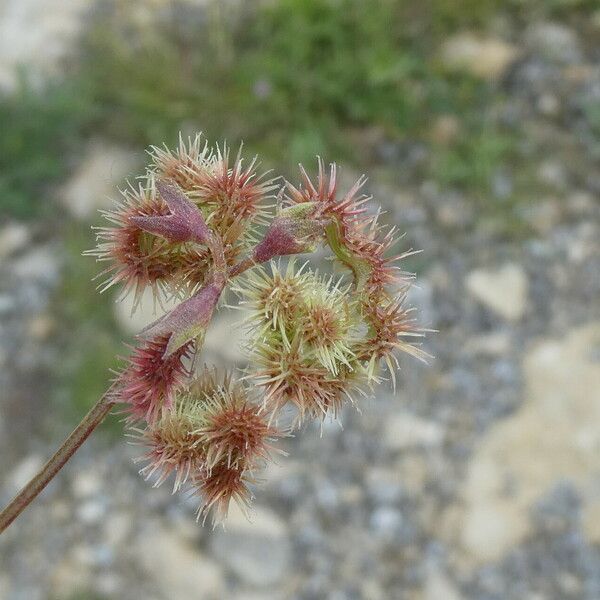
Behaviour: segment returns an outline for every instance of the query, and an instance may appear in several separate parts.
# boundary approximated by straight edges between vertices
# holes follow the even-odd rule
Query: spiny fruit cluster
[[[123,410],[129,431],[145,449],[141,473],[159,485],[173,475],[174,491],[187,486],[200,497],[199,517],[212,509],[216,521],[224,519],[231,499],[246,507],[250,497],[249,485],[276,450],[273,443],[304,420],[337,416],[344,403],[366,394],[383,379],[380,367],[385,365],[394,383],[398,350],[422,359],[425,355],[414,341],[423,335],[405,301],[412,276],[402,271],[397,262],[411,253],[392,255],[395,229],[385,229],[367,209],[369,197],[359,194],[366,180],[361,177],[345,196],[338,193],[336,165],[327,172],[319,158],[316,184],[301,166],[301,184],[297,187],[257,173],[256,159],[246,165],[240,153],[232,162],[227,147],[210,148],[200,135],[179,143],[177,150],[151,148],[151,162],[139,187],[126,189],[112,211],[104,213],[111,225],[98,231],[98,247],[90,253],[109,264],[102,290],[118,283],[134,295],[134,308],[146,288],[152,288],[157,303],[170,296],[182,300],[176,308],[143,330],[111,389],[111,400]],[[194,374],[194,359],[225,288],[232,287],[247,312],[249,368],[242,379],[206,368]],[[321,244],[327,245],[344,273],[338,278],[321,275],[290,258],[286,267],[272,259],[314,251]],[[295,407],[295,420],[285,428],[280,427],[284,407]]]

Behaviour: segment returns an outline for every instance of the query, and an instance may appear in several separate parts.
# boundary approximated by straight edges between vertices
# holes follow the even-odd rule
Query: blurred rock
[[[42,457],[36,454],[32,454],[19,462],[10,474],[8,478],[8,490],[12,495],[22,488],[31,478],[35,476],[44,463],[44,461]]]
[[[432,569],[427,578],[426,584],[423,596],[423,600],[461,600],[462,596],[446,575],[437,569]]]
[[[52,247],[33,247],[28,253],[16,259],[12,266],[14,273],[19,277],[23,279],[37,280],[41,283],[50,285],[56,283],[59,273],[59,262]]]
[[[132,312],[134,304],[134,295],[131,293],[116,301],[114,309],[117,322],[124,332],[131,334],[137,334],[148,325],[152,323],[164,314],[178,305],[180,301],[176,299],[165,300],[161,298],[161,303],[155,301],[151,288],[146,288],[143,293],[140,301],[135,310]]]
[[[215,556],[220,560],[238,577],[246,583],[256,586],[267,587],[275,585],[287,575],[291,565],[291,548],[286,525],[275,513],[266,508],[256,507],[252,510],[250,522],[237,506],[233,505],[230,509],[225,530],[217,529],[210,539],[210,546]]]
[[[519,55],[519,48],[500,39],[481,37],[471,32],[464,32],[451,37],[443,44],[441,57],[444,64],[449,68],[454,69],[465,70],[473,75],[492,80],[500,78],[508,67]]]
[[[438,200],[436,203],[436,216],[439,222],[445,227],[457,229],[465,229],[473,220],[473,208],[472,203],[468,202],[462,195],[454,193],[447,193],[438,196]]]
[[[106,514],[107,508],[106,502],[99,498],[93,498],[82,502],[78,505],[76,515],[79,521],[86,525],[94,525],[99,523],[103,519]]]
[[[95,217],[98,209],[106,209],[111,207],[114,199],[118,198],[119,194],[117,187],[122,184],[125,177],[133,171],[137,162],[134,154],[117,146],[113,146],[101,141],[96,141],[90,144],[86,154],[74,175],[66,185],[61,194],[63,202],[73,216],[81,220],[85,220]]]
[[[539,112],[546,116],[550,117],[554,117],[559,114],[561,109],[561,105],[560,101],[557,96],[551,93],[545,93],[540,96],[537,104]]]
[[[498,331],[487,334],[478,336],[469,340],[466,346],[466,350],[473,353],[488,356],[500,356],[507,355],[511,348],[511,340],[508,332],[502,331]]]
[[[582,517],[582,529],[588,541],[592,544],[600,544],[600,498],[597,490],[585,507]]]
[[[99,493],[103,487],[102,479],[95,470],[79,470],[75,475],[71,485],[72,490],[74,497],[80,500],[91,497]]]
[[[56,325],[56,321],[49,315],[45,314],[41,314],[32,318],[27,325],[28,334],[33,338],[41,341],[46,340],[55,329]]]
[[[90,573],[89,568],[85,567],[75,557],[75,553],[71,551],[63,558],[56,565],[50,578],[49,583],[51,597],[58,598],[73,598],[87,590],[90,578]]]
[[[524,217],[538,233],[548,235],[561,222],[561,218],[563,214],[561,204],[558,200],[551,199],[542,200],[528,207],[523,212]]]
[[[133,516],[126,512],[120,511],[116,512],[111,510],[104,521],[103,530],[105,543],[110,547],[114,548],[119,546],[129,539],[133,521]]]
[[[135,546],[135,554],[140,566],[146,575],[168,600],[187,600],[198,597],[199,593],[204,600],[220,600],[225,597],[223,575],[218,565],[191,546],[157,523],[155,523],[137,539]]]
[[[0,572],[0,598],[8,598],[9,588],[10,584],[9,583],[9,579],[8,575],[2,572]]]
[[[25,225],[18,223],[10,223],[1,227],[0,230],[0,261],[2,261],[10,255],[26,246],[30,238],[30,234],[28,229]]]
[[[374,467],[367,472],[366,477],[366,484],[369,496],[374,502],[382,504],[389,503],[395,503],[399,501],[403,494],[403,484],[399,473],[395,470]]]
[[[568,64],[581,62],[582,58],[582,52],[579,40],[576,34],[573,30],[562,24],[549,22],[544,22],[532,24],[526,33],[525,38],[526,44],[529,50],[553,62],[561,64]]]
[[[390,416],[385,422],[384,437],[387,446],[394,450],[399,450],[414,447],[428,447],[438,445],[442,443],[444,436],[444,432],[440,425],[431,421],[427,421],[409,413],[399,413]]]
[[[540,165],[538,169],[538,179],[543,183],[557,190],[566,190],[568,182],[567,173],[564,165],[556,160],[545,160]]]
[[[593,401],[593,394],[600,389],[600,363],[594,358],[593,351],[600,343],[600,322],[576,329],[560,340],[544,340],[534,345],[525,357],[524,370],[526,403],[515,415],[499,424],[487,435],[472,461],[464,490],[465,511],[461,525],[460,537],[474,562],[479,563],[498,559],[522,539],[530,529],[528,511],[537,499],[559,481],[566,479],[583,491],[593,483],[594,474],[600,471],[600,402]],[[597,510],[593,502],[589,511]]]
[[[402,516],[399,510],[393,507],[387,506],[382,506],[377,508],[371,513],[370,524],[371,531],[377,538],[391,542],[396,539],[401,535],[403,521]]]
[[[430,134],[433,142],[442,145],[447,145],[455,140],[460,130],[460,121],[453,115],[440,115],[434,122],[431,128]]]
[[[242,324],[243,320],[249,313],[241,310],[228,310],[224,309],[211,323],[205,337],[204,346],[205,351],[211,354],[213,358],[224,366],[229,366],[242,363],[248,358],[243,350],[243,344],[248,339],[247,330]]]
[[[524,270],[520,265],[513,263],[508,263],[495,270],[487,269],[480,269],[470,272],[466,278],[465,285],[470,294],[489,309],[506,320],[517,321],[522,318],[527,307],[528,293],[528,279]]]
[[[29,77],[39,84],[60,72],[61,63],[71,50],[82,27],[82,13],[90,4],[85,0],[17,0],[2,3],[0,14],[0,91],[11,92],[17,88],[19,81],[19,67],[27,67]]]

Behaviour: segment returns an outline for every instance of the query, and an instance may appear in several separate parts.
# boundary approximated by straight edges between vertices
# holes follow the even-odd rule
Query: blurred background
[[[342,188],[363,172],[369,175],[368,190],[406,234],[400,247],[425,249],[405,266],[420,276],[412,295],[424,325],[440,330],[424,344],[435,358],[427,368],[405,359],[397,392],[381,387],[375,399],[342,413],[343,430],[336,424],[308,426],[284,444],[291,455],[269,470],[257,494],[252,525],[234,510],[226,531],[194,524],[194,502],[142,482],[131,459],[140,452],[126,443],[119,420],[110,418],[39,498],[0,540],[0,598],[10,600],[191,599],[472,600],[600,599],[600,7],[596,0],[220,0],[137,0],[1,0],[0,11],[0,503],[4,504],[25,483],[103,390],[123,343],[153,317],[150,305],[130,320],[128,304],[94,290],[98,264],[80,254],[95,244],[90,226],[102,224],[97,213],[145,162],[145,147],[203,130],[210,140],[244,141],[247,154],[260,153],[264,165],[296,181],[299,160],[314,172],[316,153],[342,164]],[[243,365],[236,316],[223,311],[208,337],[205,357],[216,364]]]

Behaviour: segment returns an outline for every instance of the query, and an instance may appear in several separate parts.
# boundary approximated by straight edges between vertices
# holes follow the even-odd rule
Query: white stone
[[[215,556],[220,560],[239,578],[250,585],[265,587],[275,585],[283,579],[291,565],[291,547],[286,526],[276,514],[265,508],[254,507],[249,520],[237,506],[232,506],[224,529],[215,530],[211,538],[211,548]]]
[[[114,548],[120,545],[126,541],[130,534],[133,522],[133,519],[131,515],[125,512],[111,512],[107,516],[104,522],[104,538],[106,543],[109,547]]]
[[[394,450],[400,450],[415,447],[427,447],[436,446],[442,443],[444,438],[444,431],[441,426],[434,422],[426,420],[406,412],[402,412],[386,418],[384,433],[384,439],[387,446]]]
[[[0,598],[8,598],[9,593],[10,583],[8,575],[4,573],[0,573]]]
[[[20,461],[10,474],[7,482],[8,484],[7,489],[11,490],[15,493],[28,483],[30,479],[32,479],[43,465],[45,460],[39,455],[33,454]]]
[[[587,500],[586,491],[593,489],[594,478],[600,469],[600,365],[592,353],[600,344],[600,321],[573,331],[563,338],[546,340],[537,343],[526,353],[524,362],[525,402],[519,411],[493,428],[485,438],[471,462],[463,491],[464,511],[458,521],[458,535],[472,560],[478,564],[499,559],[511,548],[522,540],[529,530],[529,512],[536,501],[560,481],[566,480],[578,487],[584,498],[584,522],[592,522],[600,512],[597,505],[597,495]],[[597,540],[599,527],[584,531],[591,541]]]
[[[453,584],[444,573],[437,569],[432,569],[427,578],[425,587],[423,600],[461,600],[462,596]]]
[[[104,502],[94,499],[90,499],[81,503],[77,506],[76,513],[78,519],[83,523],[87,525],[93,525],[98,523],[102,520],[106,513],[107,508]]]
[[[502,356],[509,353],[511,345],[510,336],[508,332],[502,331],[495,331],[482,335],[478,336],[469,340],[466,345],[466,350],[475,354],[489,356]]]
[[[89,470],[80,470],[75,476],[72,482],[72,490],[75,497],[79,499],[87,498],[96,494],[102,489],[102,480],[98,474],[93,468]]]
[[[48,283],[54,283],[58,277],[59,271],[59,263],[52,249],[48,247],[36,247],[21,257],[13,263],[13,271],[19,278],[37,280]]]
[[[89,7],[89,0],[12,0],[3,2],[0,8],[0,91],[14,91],[18,82],[18,68],[26,67],[29,74],[33,76],[35,81],[41,81],[60,72],[60,62],[67,56],[74,44],[81,29],[83,10]]]
[[[499,78],[507,68],[519,55],[519,50],[514,46],[500,39],[494,38],[484,38],[470,32],[462,32],[448,39],[442,46],[441,57],[444,64],[451,69],[465,70],[476,76],[491,80]]]
[[[163,315],[177,306],[180,301],[176,299],[163,300],[159,303],[155,301],[151,288],[146,288],[136,309],[132,312],[134,304],[134,295],[130,293],[126,296],[118,299],[115,303],[115,315],[117,322],[124,331],[129,334],[136,334]]]
[[[528,48],[554,62],[562,64],[571,64],[580,62],[582,57],[582,52],[580,43],[575,32],[567,27],[559,23],[545,22],[533,24],[527,31],[525,37]]]
[[[24,225],[17,223],[12,223],[2,227],[0,230],[0,261],[4,259],[25,246],[30,238],[30,234],[28,228]]]
[[[53,566],[49,579],[50,597],[61,598],[69,598],[74,596],[79,593],[89,585],[90,577],[89,568],[83,565],[80,561],[75,558],[76,553],[75,549]],[[0,595],[4,598],[6,596]]]
[[[113,198],[117,198],[119,193],[117,187],[122,187],[123,180],[129,175],[136,165],[136,158],[131,152],[119,147],[109,145],[100,141],[94,141],[89,147],[78,169],[62,191],[61,196],[63,202],[73,216],[81,220],[85,220],[95,216],[98,209],[106,209],[111,207],[113,203]]]
[[[243,319],[247,316],[247,312],[239,310],[231,310],[227,313],[225,308],[223,316],[217,316],[211,323],[206,334],[204,344],[204,349],[208,352],[212,353],[218,361],[225,365],[237,364],[246,361],[247,357],[243,350],[243,346],[248,338],[247,328],[242,325]]]
[[[203,599],[210,600],[219,600],[225,597],[223,576],[220,567],[210,559],[201,553],[190,544],[176,536],[173,532],[155,522],[137,541],[134,554],[139,562],[139,566],[164,596],[170,600],[188,600],[192,598],[196,598],[201,594]]]
[[[466,279],[466,287],[472,296],[493,312],[509,321],[517,321],[522,318],[527,307],[528,291],[528,278],[522,267],[513,263],[507,263],[497,269],[478,269],[469,273]]]

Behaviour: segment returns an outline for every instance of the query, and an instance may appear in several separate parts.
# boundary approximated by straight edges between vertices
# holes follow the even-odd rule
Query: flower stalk
[[[44,489],[97,427],[102,423],[111,410],[113,406],[109,390],[90,410],[78,425],[41,469],[16,495],[13,499],[0,513],[0,535]]]

